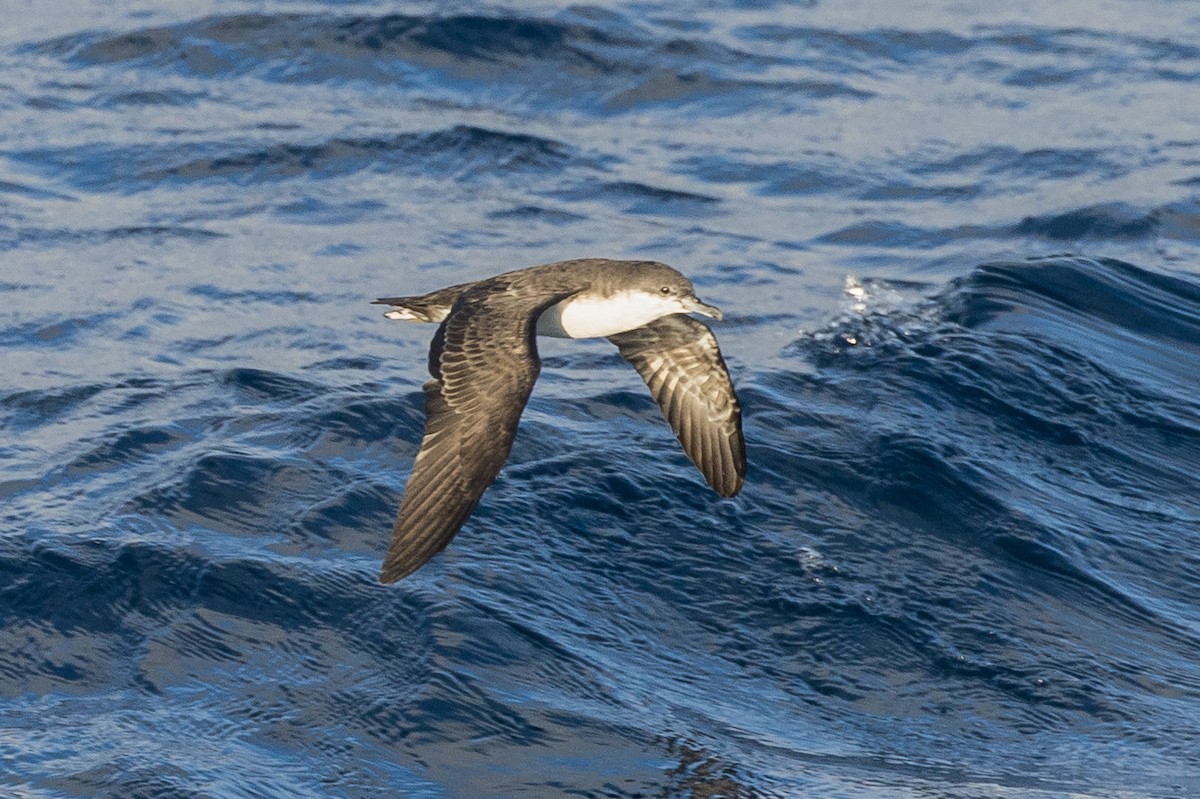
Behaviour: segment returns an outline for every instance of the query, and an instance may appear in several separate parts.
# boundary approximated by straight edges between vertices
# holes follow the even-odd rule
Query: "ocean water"
[[[1033,3],[634,2],[562,3],[69,0],[8,5],[0,32],[0,796],[22,799],[237,797],[902,797],[1183,797],[1200,795],[1200,63],[1200,6],[1169,0]],[[542,342],[543,368],[508,465],[451,547],[414,576],[390,587],[374,581],[422,428],[429,327],[388,323],[371,298],[420,292],[532,264],[583,256],[656,258],[682,269],[727,317],[715,328],[744,404],[750,474],[738,499],[718,500],[688,464],[636,374],[606,342]]]

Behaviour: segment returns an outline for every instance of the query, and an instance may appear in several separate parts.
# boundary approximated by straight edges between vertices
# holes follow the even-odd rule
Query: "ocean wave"
[[[1069,749],[1083,728],[1099,748],[1150,714],[1157,730],[1186,728],[1198,693],[1190,681],[1198,622],[1191,598],[1200,574],[1199,508],[1190,489],[1200,462],[1200,402],[1173,382],[1195,372],[1200,350],[1200,285],[1118,261],[1056,258],[983,265],[942,289],[914,282],[851,281],[844,316],[801,336],[786,352],[819,368],[765,370],[742,381],[750,464],[747,489],[734,503],[718,500],[696,477],[652,403],[616,356],[556,356],[549,365],[567,371],[621,370],[631,385],[580,396],[535,395],[505,470],[452,546],[399,592],[371,587],[424,415],[418,387],[381,383],[369,358],[296,374],[259,368],[185,372],[174,378],[130,379],[0,396],[4,428],[44,430],[74,416],[89,419],[95,432],[62,445],[56,467],[37,473],[35,452],[8,466],[6,518],[24,527],[0,540],[7,630],[24,643],[0,661],[9,696],[127,692],[141,698],[198,691],[211,722],[261,734],[265,715],[305,708],[306,729],[339,731],[387,751],[406,750],[414,735],[449,746],[468,728],[518,751],[630,724],[648,748],[692,730],[732,730],[744,741],[794,740],[811,732],[797,707],[812,708],[839,737],[873,737],[895,724],[932,741],[947,740],[999,783],[1009,781],[1003,754],[1027,735]],[[725,781],[697,764],[699,784],[770,786],[794,754],[754,746]],[[315,752],[310,733],[288,728],[289,746]],[[498,684],[529,701],[503,701]],[[698,686],[719,684],[719,701]]]
[[[1150,574],[1135,560],[1116,567],[1117,576],[1098,577],[1085,551],[1112,546],[1122,550],[1121,537],[1174,551],[1172,535],[1189,535],[1177,525],[1200,516],[1187,486],[1200,465],[1200,402],[1186,389],[1200,369],[1200,287],[1193,280],[1146,271],[1123,262],[1062,258],[983,265],[935,297],[875,315],[861,302],[831,329],[797,341],[794,351],[845,377],[825,377],[840,396],[863,390],[853,404],[885,408],[900,426],[871,447],[906,462],[846,467],[870,477],[869,484],[900,479],[891,495],[902,499],[919,519],[944,520],[975,533],[990,529],[1006,540],[1056,550],[1078,580],[1122,584],[1125,601],[1140,605],[1141,583]],[[1158,590],[1169,605],[1179,600],[1183,586],[1200,575],[1191,558],[1176,576],[1162,580]],[[930,455],[910,464],[890,436],[913,436]],[[940,487],[929,478],[944,469],[967,470],[958,488]],[[988,524],[964,523],[963,510],[976,506],[987,508]],[[1170,625],[1187,623],[1168,611]],[[1166,519],[1174,534],[1161,529]]]
[[[1199,77],[1185,4],[1161,2],[1131,14],[1043,8],[740,3],[440,8],[323,2],[272,10],[233,0],[205,12],[153,2],[132,9],[70,1],[50,15],[19,12],[0,51],[0,228],[6,381],[0,388],[0,789],[40,796],[340,795],[847,796],[1171,797],[1196,794],[1200,530],[1200,310],[1196,138],[1185,109]],[[716,331],[742,399],[749,459],[746,489],[734,500],[716,498],[688,460],[638,376],[605,342],[544,342],[542,372],[505,467],[459,535],[417,575],[385,588],[375,580],[423,427],[429,329],[387,324],[367,302],[380,294],[417,292],[532,263],[589,254],[663,259],[678,266],[729,313]]]
[[[252,14],[206,17],[171,25],[117,33],[85,32],[30,45],[33,52],[68,59],[79,65],[125,65],[174,70],[206,78],[250,73],[274,80],[310,80],[427,81],[430,70],[471,84],[485,79],[493,91],[506,84],[528,83],[535,74],[541,83],[540,101],[610,113],[660,105],[703,104],[718,112],[734,112],[749,100],[784,102],[835,97],[865,99],[871,92],[829,78],[773,77],[763,74],[786,61],[709,38],[686,38],[657,31],[614,14],[596,14],[580,9],[551,18],[526,16],[432,15],[335,16],[311,14]]]

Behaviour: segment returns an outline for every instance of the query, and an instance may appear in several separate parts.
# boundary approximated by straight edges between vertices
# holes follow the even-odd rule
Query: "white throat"
[[[621,291],[610,297],[584,295],[566,300],[548,308],[539,318],[536,331],[540,335],[567,338],[585,338],[604,337],[638,328],[666,315],[687,312],[677,298],[643,291]]]

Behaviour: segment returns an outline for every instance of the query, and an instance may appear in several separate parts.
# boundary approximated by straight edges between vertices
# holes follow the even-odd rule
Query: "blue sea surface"
[[[65,0],[5,7],[0,43],[0,796],[20,799],[489,797],[1174,798],[1200,795],[1200,47],[1200,5],[1172,0],[1031,3],[925,2],[486,2]],[[372,298],[424,292],[532,264],[585,256],[661,259],[694,277],[700,297],[727,312],[715,329],[743,402],[750,472],[736,500],[716,498],[686,459],[640,379],[607,342],[541,341],[544,367],[505,469],[451,546],[412,577],[389,587],[375,581],[424,423],[422,392],[431,327],[384,321]]]

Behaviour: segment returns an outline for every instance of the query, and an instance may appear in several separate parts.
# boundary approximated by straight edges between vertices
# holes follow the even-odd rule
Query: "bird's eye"
[[[663,295],[668,295],[672,293],[671,287],[667,286],[663,286],[660,290]]]

